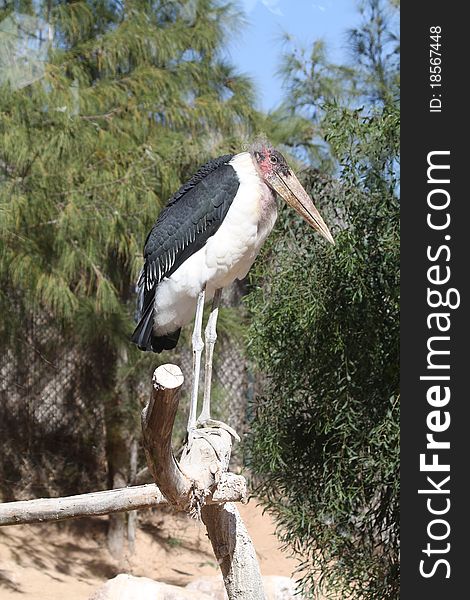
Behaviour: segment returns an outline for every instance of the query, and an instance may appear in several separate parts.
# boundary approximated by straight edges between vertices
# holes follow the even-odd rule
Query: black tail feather
[[[149,303],[140,320],[134,332],[131,337],[131,341],[137,345],[140,350],[147,351],[152,351],[158,353],[175,348],[179,338],[181,329],[163,336],[155,336],[153,332],[153,307],[152,303]]]
[[[151,348],[154,352],[159,353],[165,350],[170,350],[176,347],[178,340],[180,335],[181,329],[176,330],[176,331],[166,335],[157,337],[153,335],[151,337]]]
[[[137,345],[143,351],[151,350],[151,340],[153,328],[153,306],[150,302],[142,315],[136,328],[131,337],[131,341]]]

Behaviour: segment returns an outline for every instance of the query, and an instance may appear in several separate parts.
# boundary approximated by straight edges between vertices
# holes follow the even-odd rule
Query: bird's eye
[[[278,159],[275,155],[271,155],[270,157],[270,161],[272,164],[276,164],[278,163]]]

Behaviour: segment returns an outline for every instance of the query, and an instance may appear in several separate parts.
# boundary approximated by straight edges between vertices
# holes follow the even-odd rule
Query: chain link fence
[[[95,356],[85,354],[70,346],[61,336],[51,319],[44,314],[25,323],[24,331],[28,332],[24,339],[18,339],[15,348],[5,349],[0,357],[0,486],[4,500],[19,499],[62,493],[74,493],[78,490],[104,487],[106,480],[106,469],[104,439],[104,412],[102,403],[95,401],[103,382]]]

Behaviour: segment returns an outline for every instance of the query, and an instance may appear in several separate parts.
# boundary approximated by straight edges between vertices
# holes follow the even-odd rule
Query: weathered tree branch
[[[62,520],[101,515],[150,507],[167,503],[155,484],[116,489],[58,498],[49,498],[12,502],[0,504],[0,525],[28,524]]]
[[[155,484],[147,484],[139,486],[130,487],[57,498],[48,498],[4,503],[0,503],[0,526],[55,522],[86,517],[97,516],[119,512],[148,508],[169,504]],[[228,472],[214,495],[206,498],[208,504],[229,501],[233,502],[242,501],[246,495],[246,484]],[[229,484],[224,485],[227,479]]]
[[[148,465],[154,479],[164,495],[170,503],[180,507],[183,498],[187,496],[191,487],[191,482],[182,473],[173,455],[171,444],[172,432],[179,400],[178,395],[184,380],[181,370],[176,365],[163,365],[155,370],[153,377],[153,388],[151,398],[142,413],[142,426],[144,446]]]

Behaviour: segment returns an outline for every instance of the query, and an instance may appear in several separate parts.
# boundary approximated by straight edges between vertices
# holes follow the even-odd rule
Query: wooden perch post
[[[232,490],[239,490],[247,487],[243,477],[227,472],[231,448],[231,436],[227,431],[220,429],[201,429],[205,437],[194,437],[190,451],[185,448],[179,463],[175,459],[171,444],[172,432],[179,401],[179,392],[184,380],[181,370],[175,365],[169,364],[157,368],[153,376],[153,391],[149,402],[142,412],[142,423],[144,447],[149,468],[159,489],[169,502],[176,507],[197,516],[208,497],[223,502],[228,495],[232,495]]]
[[[224,502],[227,495],[239,486],[239,481],[244,478],[227,472],[231,451],[232,436],[223,429],[209,429],[199,430],[203,435],[194,437],[190,449],[186,448],[179,463],[175,460],[171,445],[171,436],[179,398],[179,391],[183,383],[183,376],[178,366],[169,364],[161,366],[154,372],[152,397],[142,413],[143,436],[148,465],[160,490],[169,502],[195,516],[201,516],[206,528],[222,573],[229,600],[265,600],[261,577],[254,547],[235,505]],[[208,497],[215,501],[218,496],[222,500],[220,505],[207,503]]]

